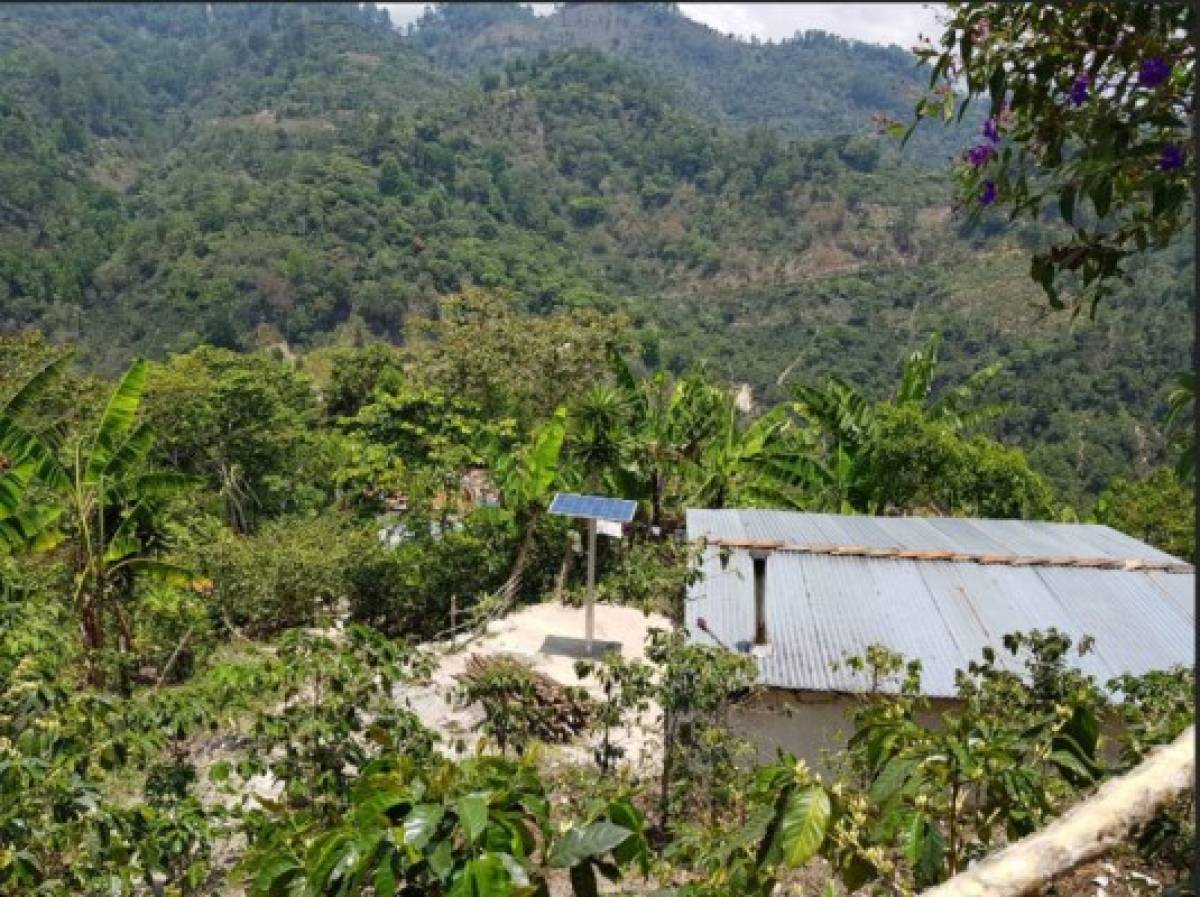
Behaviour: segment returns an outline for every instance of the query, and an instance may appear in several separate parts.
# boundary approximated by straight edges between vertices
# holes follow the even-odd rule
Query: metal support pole
[[[585,650],[590,656],[594,637],[595,570],[596,554],[596,520],[589,518],[587,522],[588,546],[587,577],[587,593],[585,613]]]

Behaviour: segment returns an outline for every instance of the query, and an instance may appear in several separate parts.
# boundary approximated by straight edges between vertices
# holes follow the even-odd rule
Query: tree
[[[395,196],[400,192],[403,182],[403,171],[395,157],[388,157],[381,166],[378,182],[379,192],[386,196]]]
[[[688,503],[697,506],[719,508],[734,506],[802,507],[813,492],[829,480],[828,472],[817,458],[815,441],[799,430],[783,406],[754,419],[739,409],[733,389],[710,387],[713,415],[719,429],[703,442],[698,458],[689,467]]]
[[[528,442],[515,450],[504,449],[494,442],[492,448],[491,469],[502,496],[503,505],[514,516],[520,536],[505,590],[510,597],[518,591],[529,559],[537,525],[546,509],[560,475],[560,462],[567,431],[567,413],[565,407],[559,407],[551,418],[538,427],[531,435]]]
[[[966,153],[959,171],[959,199],[976,215],[991,206],[1036,220],[1053,207],[1072,230],[1032,258],[1031,273],[1055,308],[1067,304],[1062,295],[1064,278],[1095,305],[1117,279],[1128,279],[1128,259],[1146,250],[1162,248],[1187,228],[1193,216],[1188,187],[1197,163],[1189,147],[1198,23],[1195,3],[1177,1],[1161,3],[1084,3],[1056,6],[1030,2],[952,3],[938,48],[928,41],[914,51],[932,70],[933,93],[919,100],[910,134],[923,117],[961,118],[971,102],[988,95],[990,108],[980,142]],[[966,95],[959,101],[954,88],[965,83]]]
[[[1178,476],[1185,482],[1192,482],[1195,477],[1197,444],[1196,440],[1195,399],[1194,395],[1195,379],[1195,371],[1186,371],[1178,374],[1167,397],[1168,411],[1165,423],[1166,430],[1176,439],[1179,447],[1179,456],[1176,468]]]
[[[824,387],[793,386],[794,411],[811,426],[823,444],[824,504],[836,510],[880,513],[910,510],[1006,517],[1045,517],[1052,511],[1049,487],[1028,465],[1023,455],[971,431],[1001,412],[1003,406],[980,401],[980,393],[1002,368],[997,364],[986,366],[961,382],[934,392],[941,336],[934,333],[923,348],[912,352],[905,360],[893,399],[872,405],[860,392],[839,379],[829,378]]]
[[[104,412],[92,435],[76,438],[68,451],[69,462],[58,478],[65,481],[64,499],[74,575],[73,605],[89,664],[88,677],[92,685],[103,686],[107,677],[101,663],[109,630],[115,630],[117,651],[122,662],[134,645],[134,623],[128,607],[140,578],[153,578],[184,585],[192,581],[186,570],[160,559],[164,539],[157,513],[163,500],[178,494],[194,482],[182,473],[153,471],[146,463],[154,445],[154,430],[136,420],[148,372],[148,362],[136,360],[113,390]],[[127,687],[127,671],[122,663],[120,670],[123,688]]]
[[[311,383],[287,363],[266,354],[242,354],[206,346],[172,358],[152,369],[146,391],[145,418],[160,435],[156,443],[157,457],[175,469],[202,478],[220,497],[223,515],[229,524],[241,532],[252,530],[260,516],[273,516],[313,505],[326,493],[330,468],[323,457],[321,438],[315,431],[318,411]]]
[[[1196,558],[1195,529],[1195,508],[1193,490],[1171,468],[1161,468],[1143,480],[1114,479],[1098,498],[1095,510],[1096,520],[1178,557],[1194,562]]]
[[[430,386],[475,403],[488,418],[512,417],[525,428],[611,375],[607,352],[610,346],[625,348],[629,342],[628,323],[621,317],[601,314],[591,310],[574,310],[539,316],[520,315],[513,302],[479,290],[471,290],[442,302],[438,319],[410,321],[411,345],[408,355],[411,365],[411,375],[418,386]]]

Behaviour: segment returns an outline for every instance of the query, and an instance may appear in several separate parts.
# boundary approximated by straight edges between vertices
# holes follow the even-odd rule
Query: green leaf
[[[870,787],[869,795],[872,802],[876,804],[885,804],[900,791],[917,764],[917,759],[909,756],[898,755],[887,762]]]
[[[625,797],[610,803],[607,814],[613,822],[630,830],[632,836],[624,841],[613,849],[613,857],[624,866],[635,861],[644,875],[649,873],[649,852],[644,832],[644,820],[637,808]]]
[[[1062,771],[1073,773],[1068,779],[1073,779],[1083,784],[1094,780],[1093,774],[1081,760],[1069,751],[1060,749],[1051,752],[1048,760]]]
[[[453,868],[453,855],[449,840],[441,840],[433,850],[428,852],[428,863],[431,871],[440,879],[444,881]]]
[[[376,871],[373,884],[375,897],[394,897],[397,883],[395,872],[392,868],[391,857],[387,857],[379,866]]]
[[[474,843],[483,832],[487,824],[488,816],[488,807],[487,796],[483,794],[474,794],[460,797],[457,802],[457,810],[460,823],[470,842]]]
[[[1088,193],[1091,199],[1098,217],[1102,218],[1106,217],[1111,207],[1113,184],[1111,179],[1107,177],[1100,177]]]
[[[528,872],[518,859],[507,853],[501,852],[497,854],[500,861],[513,884],[521,888],[528,887],[530,883]]]
[[[448,892],[451,897],[507,897],[512,893],[504,866],[495,854],[486,854],[468,862]]]
[[[144,359],[136,359],[114,390],[96,431],[85,474],[85,481],[90,483],[96,481],[114,453],[132,429],[140,404],[148,372],[148,362]]]
[[[272,895],[287,893],[289,884],[303,876],[304,869],[291,858],[286,856],[272,855],[261,864],[256,866],[253,882],[253,893]]]
[[[913,816],[905,833],[904,848],[905,856],[915,872],[918,886],[925,887],[936,883],[941,878],[945,851],[945,843],[940,831],[924,813],[918,813]]]
[[[572,828],[553,846],[548,857],[548,865],[555,868],[569,868],[589,858],[602,855],[615,848],[632,835],[630,829],[604,821],[598,821],[583,827]]]
[[[404,820],[402,828],[403,834],[403,843],[419,850],[424,849],[431,839],[443,817],[444,813],[442,806],[437,804],[421,804],[414,807]],[[486,806],[485,804],[484,815],[486,824]]]
[[[74,349],[67,351],[62,355],[49,361],[27,378],[23,384],[0,407],[0,414],[15,417],[36,400],[44,391],[50,381],[64,370],[74,355]]]
[[[789,867],[800,866],[816,855],[825,837],[831,814],[831,806],[828,794],[819,785],[792,792],[785,806],[776,835],[782,855],[782,864]]]

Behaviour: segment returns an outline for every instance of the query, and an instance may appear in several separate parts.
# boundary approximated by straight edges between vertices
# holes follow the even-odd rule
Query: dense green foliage
[[[768,128],[803,138],[870,134],[873,114],[898,115],[910,109],[910,97],[927,83],[906,48],[883,47],[851,41],[819,31],[809,31],[778,42],[742,41],[687,18],[674,3],[628,3],[617,4],[563,4],[544,17],[516,5],[476,3],[438,3],[412,28],[411,41],[448,70],[481,74],[482,84],[499,90],[507,64],[568,48],[591,48],[647,66],[676,90],[684,107],[718,121]],[[918,139],[909,156],[933,166],[942,164],[965,140],[931,130]],[[868,139],[853,145],[865,159],[880,152]]]
[[[688,506],[1040,518],[1077,516],[1097,493],[1095,518],[1193,558],[1186,415],[1195,398],[1191,377],[1168,378],[1185,356],[1189,263],[1178,244],[1146,260],[1138,282],[1113,294],[1099,322],[1032,328],[1014,312],[1029,295],[1020,260],[1060,231],[1052,219],[1010,231],[993,219],[958,228],[942,219],[943,182],[906,166],[845,124],[884,97],[861,79],[832,78],[825,96],[811,84],[778,113],[795,127],[822,118],[833,131],[792,140],[699,117],[743,81],[685,89],[592,48],[625,14],[648,25],[638,54],[675,40],[679,54],[655,54],[680,78],[715,40],[740,73],[794,59],[800,76],[854,54],[888,71],[900,58],[812,35],[766,49],[717,38],[665,7],[565,9],[542,26],[518,8],[443,10],[406,38],[372,5],[5,7],[0,21],[0,325],[44,327],[0,336],[0,893],[19,895],[415,895],[525,897],[568,888],[579,897],[631,876],[679,897],[768,894],[819,856],[842,885],[910,894],[1036,828],[1194,722],[1192,669],[1176,668],[1100,683],[1078,671],[1061,633],[1011,634],[958,676],[958,706],[931,725],[917,666],[875,645],[847,662],[864,676],[850,739],[824,779],[790,756],[761,767],[728,717],[756,689],[755,657],[694,643],[680,624],[694,546],[676,538]],[[607,491],[637,501],[637,519],[597,557],[600,596],[668,615],[638,660],[607,657],[575,667],[593,697],[557,691],[519,660],[492,658],[445,688],[446,660],[514,605],[581,594],[572,523],[547,511],[561,490]],[[1187,799],[1163,811],[1120,856],[1174,884],[1186,866],[1193,829]],[[589,47],[512,56],[475,80],[471,35],[503,24],[535,50],[547,34]],[[454,699],[480,709],[473,756],[422,723],[429,700]],[[621,728],[661,746],[647,769],[624,762]],[[447,65],[431,77],[421,47]]]
[[[863,128],[873,110],[898,115],[917,70],[903,54],[816,35],[759,47],[715,35],[668,8],[582,5],[539,19],[515,7],[452,7],[406,37],[388,30],[373,8],[293,6],[7,7],[0,19],[0,109],[5,143],[0,210],[0,324],[37,324],[54,340],[75,341],[88,368],[114,374],[138,353],[154,358],[207,343],[229,349],[358,344],[369,334],[410,340],[410,318],[437,316],[442,299],[472,286],[510,292],[522,309],[539,313],[578,307],[625,314],[642,364],[678,373],[703,360],[722,378],[748,382],[767,403],[784,398],[788,383],[836,374],[878,399],[891,382],[895,332],[914,344],[935,330],[946,335],[945,372],[950,378],[1002,360],[997,390],[1018,409],[999,426],[1004,440],[1020,445],[1073,504],[1085,509],[1113,475],[1144,474],[1164,459],[1162,380],[1185,364],[1192,260],[1182,246],[1148,260],[1095,321],[1035,328],[1037,294],[1022,283],[1028,255],[1062,232],[1053,212],[1013,229],[993,214],[972,225],[947,218],[952,192],[944,172],[912,169]],[[249,484],[238,479],[238,446],[191,462],[206,477],[227,476],[226,509],[251,527],[256,510],[240,489],[267,503],[282,501],[277,482]],[[733,98],[784,112],[723,120],[712,115]],[[728,72],[693,78],[697,63],[715,54]],[[496,50],[492,36],[508,47],[488,78],[475,77]],[[425,52],[447,62],[444,75],[431,75]],[[668,72],[638,68],[656,59]]]
[[[523,664],[502,660],[463,684],[458,698],[484,708],[479,728],[499,749],[460,762],[440,755],[438,738],[396,696],[425,686],[436,659],[410,644],[481,626],[517,602],[581,588],[564,522],[545,515],[549,494],[584,483],[613,485],[640,501],[635,537],[600,553],[600,594],[680,617],[690,551],[651,534],[650,523],[673,527],[693,500],[836,509],[1038,516],[1055,511],[1049,489],[1021,458],[976,430],[999,410],[983,394],[994,368],[937,389],[937,339],[909,355],[890,397],[874,403],[840,381],[798,389],[795,398],[757,417],[737,407],[736,391],[703,373],[635,375],[618,352],[624,324],[582,312],[528,320],[448,318],[410,349],[344,349],[307,358],[326,392],[276,354],[240,355],[206,347],[154,366],[142,361],[80,404],[97,409],[43,428],[30,400],[76,386],[63,355],[35,339],[17,340],[3,379],[12,385],[0,417],[7,463],[0,520],[44,520],[5,545],[0,614],[0,833],[0,883],[15,893],[131,895],[161,884],[201,896],[238,882],[263,895],[286,889],[498,895],[541,893],[559,876],[579,895],[595,894],[596,877],[648,876],[685,894],[761,894],[820,854],[849,886],[872,881],[897,890],[933,882],[1056,814],[1103,777],[1128,765],[1190,723],[1190,669],[1121,679],[1119,750],[1103,754],[1094,721],[1113,699],[1065,664],[1069,644],[1055,634],[1010,639],[1011,651],[1029,656],[1026,678],[988,656],[961,676],[962,710],[929,727],[913,666],[899,695],[872,694],[854,720],[855,732],[833,781],[819,781],[793,759],[755,768],[749,744],[729,727],[728,712],[754,688],[754,658],[690,643],[682,629],[652,632],[643,661],[607,660],[577,670],[600,694],[546,706],[545,687]],[[608,333],[577,382],[532,381],[520,361],[589,333]],[[1190,832],[1186,807],[1167,809],[1134,847],[1160,876],[1182,867]],[[1101,510],[1128,527],[1183,517],[1163,471],[1135,502],[1116,484]],[[538,742],[560,741],[568,702],[572,729],[588,728],[599,774],[580,765],[563,774],[539,761]],[[631,726],[651,729],[664,746],[658,766],[639,775],[628,767],[615,734]],[[236,458],[249,496],[294,496],[299,502],[254,500],[254,518],[228,512],[228,479],[212,475],[212,459]],[[859,664],[875,687],[902,668],[899,660],[876,648]],[[480,349],[466,363],[449,365],[430,346],[460,342]],[[564,402],[548,414],[535,411],[541,388]],[[363,457],[390,462],[376,482]],[[1139,534],[1174,540],[1179,524]],[[148,420],[178,421],[158,438]]]

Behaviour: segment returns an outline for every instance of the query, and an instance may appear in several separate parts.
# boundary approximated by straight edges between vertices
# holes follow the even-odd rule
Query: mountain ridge
[[[877,396],[890,386],[901,353],[940,329],[947,378],[999,360],[1013,372],[996,387],[1015,408],[997,432],[1028,450],[1070,498],[1095,495],[1109,478],[1161,458],[1162,382],[1186,364],[1189,258],[1180,250],[1147,261],[1139,282],[1118,292],[1096,321],[1036,323],[1040,298],[1027,276],[1029,251],[1058,226],[1054,219],[1012,226],[992,215],[972,227],[952,214],[952,186],[945,170],[909,166],[872,133],[798,137],[703,116],[653,71],[589,47],[517,56],[494,70],[430,72],[428,57],[369,7],[242,4],[206,11],[203,6],[6,7],[0,19],[0,328],[40,327],[56,340],[79,342],[85,364],[112,373],[136,353],[160,356],[206,342],[234,349],[284,341],[299,350],[367,334],[402,342],[408,317],[435,313],[441,298],[474,287],[507,294],[529,314],[588,307],[626,315],[637,328],[642,364],[679,371],[701,361],[770,402],[786,396],[787,382],[838,374]]]

